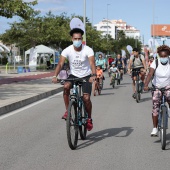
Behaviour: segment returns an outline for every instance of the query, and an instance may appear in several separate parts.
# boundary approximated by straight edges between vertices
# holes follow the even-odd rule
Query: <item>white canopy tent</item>
[[[10,51],[10,49],[6,46],[4,44],[0,43],[0,52],[9,53]]]
[[[35,47],[35,49],[38,55],[39,54],[44,54],[42,55],[49,54],[53,54],[54,59],[53,59],[55,62],[55,50],[52,49],[46,46],[42,45],[39,45]],[[26,59],[27,55],[31,54],[30,53],[30,50],[32,49],[30,49],[26,51],[25,54],[25,66],[26,64]]]

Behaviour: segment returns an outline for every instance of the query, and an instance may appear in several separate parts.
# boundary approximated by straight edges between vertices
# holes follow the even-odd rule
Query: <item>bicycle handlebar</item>
[[[161,88],[153,87],[149,87],[149,89],[147,90],[152,91],[160,90],[162,93],[168,90],[170,90],[170,88],[166,89],[167,88]]]
[[[70,78],[68,79],[59,79],[63,82],[69,81],[80,82],[87,82],[88,80],[89,79],[79,78]]]

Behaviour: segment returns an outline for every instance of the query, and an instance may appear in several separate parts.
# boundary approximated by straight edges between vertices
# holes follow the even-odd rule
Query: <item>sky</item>
[[[170,24],[170,0],[86,0],[86,15],[94,25],[100,22],[102,19],[107,18],[107,11],[108,13],[108,19],[112,20],[115,19],[121,19],[127,22],[127,24],[135,27],[140,31],[141,35],[144,39],[146,45],[151,36],[151,24],[155,23],[156,24]],[[65,11],[69,17],[73,13],[74,14],[84,16],[84,0],[38,0],[38,4],[33,8],[40,10],[44,16],[47,12],[51,10],[53,14],[59,15]],[[0,33],[4,33],[9,27],[8,23],[19,19],[19,17],[15,17],[12,19],[7,19],[3,17],[0,17]],[[28,2],[32,0],[23,0]],[[167,42],[168,46],[170,44],[168,40]],[[159,42],[161,45],[162,43],[160,40]]]

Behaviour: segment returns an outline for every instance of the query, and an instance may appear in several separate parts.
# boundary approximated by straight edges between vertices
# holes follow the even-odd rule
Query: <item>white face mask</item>
[[[79,48],[82,44],[82,40],[75,40],[74,39],[73,44],[76,48]]]
[[[163,58],[160,58],[160,61],[162,64],[166,64],[167,63],[169,58],[167,57]]]

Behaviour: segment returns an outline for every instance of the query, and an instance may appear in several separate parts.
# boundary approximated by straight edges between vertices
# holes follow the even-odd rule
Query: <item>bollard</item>
[[[8,62],[6,65],[6,74],[8,74]]]

